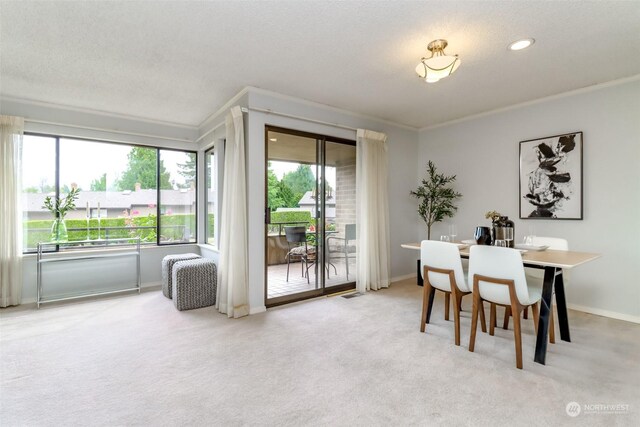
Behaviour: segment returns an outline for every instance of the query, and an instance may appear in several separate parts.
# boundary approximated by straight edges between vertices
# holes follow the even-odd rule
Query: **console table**
[[[140,237],[103,240],[89,240],[66,242],[40,242],[37,246],[37,309],[41,304],[94,296],[112,294],[133,291],[140,293],[141,285],[140,262]],[[43,266],[50,263],[109,258],[120,258],[123,257],[136,257],[136,283],[135,287],[110,291],[104,291],[89,293],[84,293],[56,298],[42,298]],[[64,247],[64,253],[44,250],[50,246]]]

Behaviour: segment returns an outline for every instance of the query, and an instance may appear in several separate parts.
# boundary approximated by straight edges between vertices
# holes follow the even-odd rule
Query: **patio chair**
[[[307,242],[306,227],[302,226],[289,226],[284,228],[288,247],[286,256],[287,264],[287,283],[289,280],[289,276],[290,264],[292,260],[301,262],[301,272],[302,277],[306,277],[309,284],[308,267],[309,269],[309,261],[315,260],[315,247],[309,248]]]
[[[356,224],[345,224],[345,230],[344,237],[341,237],[332,235],[326,238],[328,251],[327,254],[327,258],[328,264],[334,265],[331,262],[332,259],[340,259],[344,258],[346,271],[347,281],[349,278],[349,259],[356,259],[356,248],[355,244],[350,244],[350,242],[355,242],[356,238]],[[336,241],[332,247],[331,243],[334,239]],[[328,265],[327,267],[327,272],[329,272]],[[326,277],[330,277],[328,273]],[[334,272],[335,270],[335,264],[334,266]]]

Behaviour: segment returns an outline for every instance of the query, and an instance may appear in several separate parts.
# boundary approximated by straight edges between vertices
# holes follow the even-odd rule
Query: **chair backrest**
[[[542,237],[534,236],[532,244],[538,246],[545,245],[549,247],[549,249],[555,250],[559,250],[568,251],[569,249],[568,241],[562,238],[548,237]]]
[[[285,231],[286,239],[288,243],[301,243],[306,242],[306,226],[288,226],[284,227]]]
[[[466,281],[465,278],[458,246],[452,243],[428,240],[421,241],[421,273],[424,277],[424,265],[440,269],[453,270],[456,283],[459,289],[464,292],[470,292],[471,290]],[[449,276],[441,273],[430,271],[428,274],[428,278],[431,285],[439,289],[447,291],[451,291]]]
[[[479,275],[486,276],[498,279],[514,280],[516,295],[521,304],[527,304],[529,300],[529,295],[521,253],[516,250],[509,248],[480,245],[475,245],[470,247],[469,270],[469,286],[473,288],[474,279],[474,275]],[[480,281],[479,286],[480,295],[483,299],[500,304],[510,305],[511,301],[508,286]]]
[[[357,239],[356,238],[356,224],[346,224],[345,227],[345,238],[346,242]]]

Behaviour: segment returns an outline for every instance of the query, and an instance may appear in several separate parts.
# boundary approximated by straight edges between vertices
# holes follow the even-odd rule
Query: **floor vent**
[[[342,295],[342,297],[348,299],[356,297],[363,295],[362,293],[357,292],[355,293],[351,293],[346,295]]]

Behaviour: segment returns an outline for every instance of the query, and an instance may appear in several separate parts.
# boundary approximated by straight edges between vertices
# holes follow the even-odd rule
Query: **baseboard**
[[[578,305],[572,304],[566,304],[569,309],[586,313],[597,315],[614,319],[619,320],[640,324],[640,316],[635,316],[627,314],[606,310]]]
[[[249,313],[250,315],[266,312],[266,306],[262,305],[263,306],[254,307],[250,307]]]
[[[399,275],[401,276],[392,277],[391,280],[392,283],[395,282],[404,280],[417,277],[416,276],[416,273],[409,273],[411,274]]]

